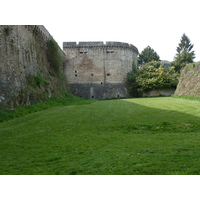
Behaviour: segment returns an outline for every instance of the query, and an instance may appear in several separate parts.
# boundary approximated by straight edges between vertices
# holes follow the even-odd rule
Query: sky
[[[196,55],[195,61],[200,61],[200,37],[199,18],[200,20],[199,4],[198,0],[119,0],[60,0],[52,1],[40,0],[30,1],[20,0],[16,1],[10,0],[6,0],[4,8],[0,15],[2,22],[9,22],[6,24],[31,24],[44,25],[62,49],[63,42],[73,41],[77,42],[82,41],[116,41],[129,43],[137,47],[140,53],[148,45],[156,51],[162,60],[167,60],[172,61],[176,53],[176,48],[180,41],[181,37],[184,33],[190,38],[191,42],[194,46],[193,50],[195,51]]]

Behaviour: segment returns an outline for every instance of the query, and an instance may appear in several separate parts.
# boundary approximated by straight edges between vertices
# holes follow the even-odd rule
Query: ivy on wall
[[[47,58],[50,65],[50,71],[51,75],[55,74],[58,75],[61,69],[62,64],[63,60],[62,56],[60,52],[59,47],[57,43],[54,39],[50,39],[47,43]]]

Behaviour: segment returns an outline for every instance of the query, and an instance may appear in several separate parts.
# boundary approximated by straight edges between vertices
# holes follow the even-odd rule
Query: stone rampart
[[[180,75],[178,84],[176,89],[175,94],[179,96],[189,96],[200,97],[200,62],[196,62],[198,63],[193,63],[189,64],[184,68],[181,70],[181,74]]]
[[[29,104],[35,102],[40,98],[39,96],[43,97],[45,95],[50,96],[54,94],[54,91],[58,90],[56,82],[55,77],[52,77],[52,81],[54,78],[54,85],[45,77],[49,77],[51,74],[49,61],[47,57],[47,41],[52,38],[51,34],[46,30],[44,26],[40,25],[14,25],[10,26],[2,25],[0,28],[0,105],[18,105]],[[42,88],[42,84],[46,83],[46,88]],[[38,91],[33,86],[39,86]],[[64,54],[60,48],[60,51]]]

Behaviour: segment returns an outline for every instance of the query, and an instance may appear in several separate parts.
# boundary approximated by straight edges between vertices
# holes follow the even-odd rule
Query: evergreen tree
[[[193,44],[192,45],[190,40],[184,33],[181,38],[181,40],[176,50],[177,52],[174,62],[172,62],[172,64],[177,72],[181,72],[179,71],[188,64],[194,62],[195,55],[194,51],[192,51],[194,45]]]
[[[140,66],[152,61],[160,61],[160,57],[159,56],[154,50],[155,49],[153,49],[149,46],[147,46],[141,53],[140,55],[139,53],[138,62]]]

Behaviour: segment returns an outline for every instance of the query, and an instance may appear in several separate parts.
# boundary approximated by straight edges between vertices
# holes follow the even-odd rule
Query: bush
[[[154,61],[143,65],[143,66],[139,71],[136,79],[136,83],[139,91],[143,91],[151,89],[163,88],[168,87],[176,87],[176,86],[178,82],[178,74],[175,72],[174,67],[170,67],[169,69],[165,69],[162,63],[158,61]]]
[[[129,94],[133,97],[138,97],[139,95],[137,88],[137,86],[136,79],[138,75],[138,71],[136,66],[134,62],[132,65],[132,71],[130,72],[128,72],[127,77],[127,82]]]

